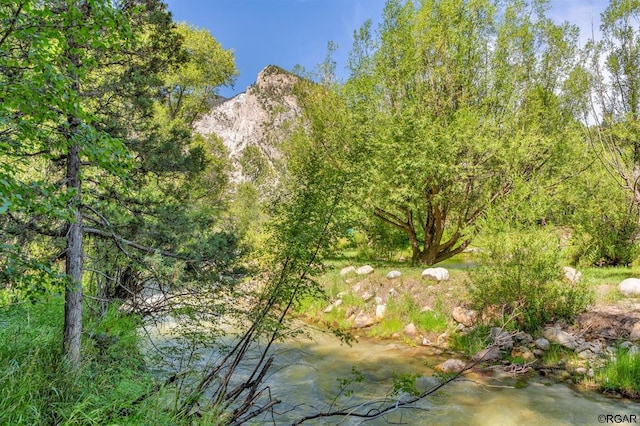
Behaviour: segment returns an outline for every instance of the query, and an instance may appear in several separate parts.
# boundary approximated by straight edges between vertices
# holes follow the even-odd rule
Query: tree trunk
[[[67,159],[67,187],[76,191],[73,201],[74,221],[70,222],[67,236],[66,265],[65,271],[68,279],[65,295],[65,311],[63,353],[74,367],[79,366],[80,360],[82,321],[82,305],[83,291],[82,287],[83,253],[82,216],[80,210],[81,183],[80,178],[80,148],[77,142],[70,147]],[[70,135],[74,134],[79,124],[74,120],[70,120]]]

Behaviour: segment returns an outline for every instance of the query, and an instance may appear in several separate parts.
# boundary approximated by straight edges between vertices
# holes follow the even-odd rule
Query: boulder
[[[535,356],[534,354],[528,347],[524,346],[518,346],[520,347],[515,347],[511,353],[511,356],[514,357],[522,358],[525,362],[530,362],[535,360]]]
[[[547,327],[544,331],[543,336],[551,342],[556,343],[571,350],[577,349],[578,343],[575,337],[569,333],[562,330],[556,327]]]
[[[452,314],[453,319],[457,322],[467,327],[472,327],[475,323],[477,319],[478,315],[477,311],[469,309],[459,306],[458,306],[453,309]]]
[[[367,275],[373,272],[374,270],[374,268],[369,265],[365,265],[356,269],[355,271],[357,275]]]
[[[520,331],[513,336],[514,340],[520,343],[521,344],[528,344],[533,342],[533,338],[530,334]]]
[[[430,268],[425,269],[422,273],[422,277],[432,280],[438,281],[444,281],[449,279],[449,273],[447,269],[440,267]]]
[[[353,266],[349,266],[344,268],[340,270],[340,276],[345,276],[349,274],[350,273],[356,272],[356,268]]]
[[[536,340],[535,339],[534,345],[535,343],[535,347],[543,351],[545,351],[549,350],[550,346],[550,341],[545,338],[540,338]]]
[[[502,353],[497,346],[490,346],[475,354],[472,358],[473,361],[480,362],[493,362],[498,361],[502,359]]]
[[[367,301],[371,300],[374,296],[375,295],[371,292],[367,291],[363,293],[361,297],[362,297],[363,301],[367,302]]]
[[[408,337],[413,338],[417,335],[417,329],[413,323],[410,323],[404,327],[403,330],[404,334]]]
[[[462,371],[466,368],[466,364],[464,361],[457,359],[449,359],[435,367],[436,370],[447,373],[458,373]]]
[[[443,348],[447,348],[449,344],[448,342],[449,338],[449,335],[445,332],[444,332],[437,337],[436,341],[436,345],[439,347]]]
[[[618,287],[619,291],[625,296],[630,297],[640,296],[640,279],[636,278],[627,278],[620,283]]]
[[[562,273],[565,279],[569,282],[573,284],[577,283],[581,278],[582,277],[582,273],[578,271],[574,268],[568,266],[564,266],[562,269]]]
[[[388,273],[386,276],[387,279],[393,279],[401,277],[401,272],[396,270],[393,270],[389,272]]]
[[[386,311],[386,305],[384,304],[380,304],[376,306],[376,318],[379,319],[383,319],[385,315]]]
[[[492,340],[493,344],[499,348],[500,350],[508,352],[512,350],[514,343],[511,334],[505,331],[499,327],[492,327],[489,336]]]
[[[364,328],[373,325],[375,321],[365,313],[360,313],[355,317],[354,322],[354,327],[357,328]]]

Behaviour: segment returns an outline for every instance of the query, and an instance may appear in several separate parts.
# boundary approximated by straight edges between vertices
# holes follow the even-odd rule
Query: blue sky
[[[344,69],[354,30],[358,29],[367,19],[371,19],[375,26],[382,16],[385,0],[165,0],[176,21],[184,21],[207,30],[227,49],[231,49],[235,52],[236,65],[240,73],[234,88],[221,88],[220,93],[224,96],[230,97],[243,91],[254,82],[259,71],[272,63],[290,71],[297,64],[310,71],[325,59],[328,41],[336,42],[339,48],[335,55],[337,62],[338,73]],[[551,0],[551,17],[557,21],[567,21],[580,25],[584,40],[591,31],[591,21],[595,21],[595,29],[599,24],[598,14],[608,5],[608,0]]]

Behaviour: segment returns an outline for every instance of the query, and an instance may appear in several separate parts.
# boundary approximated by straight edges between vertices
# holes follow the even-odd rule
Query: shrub
[[[629,266],[640,254],[640,249],[635,241],[638,231],[637,218],[634,213],[618,213],[614,212],[596,214],[583,221],[581,225],[577,226],[573,237],[570,255],[572,263],[587,266],[616,266],[620,265]]]
[[[546,232],[538,231],[508,235],[490,239],[488,249],[478,267],[470,272],[470,292],[473,302],[477,308],[486,312],[498,312],[493,318],[503,323],[513,319],[521,330],[532,331],[548,322],[559,319],[569,319],[585,309],[592,299],[592,294],[584,280],[575,284],[564,281],[561,274],[561,252],[558,237]]]

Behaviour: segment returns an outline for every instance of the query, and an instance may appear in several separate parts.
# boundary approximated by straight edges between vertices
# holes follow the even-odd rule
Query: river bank
[[[594,292],[594,299],[585,312],[570,321],[561,321],[548,324],[534,333],[521,333],[511,323],[499,328],[483,325],[478,313],[470,309],[467,290],[469,261],[448,264],[447,279],[438,280],[422,275],[423,269],[394,265],[377,268],[362,267],[367,265],[336,265],[320,278],[329,299],[323,302],[310,301],[298,310],[299,316],[309,323],[349,332],[354,337],[384,344],[395,342],[410,346],[431,348],[434,355],[443,356],[447,360],[436,367],[445,372],[452,373],[468,367],[470,363],[479,363],[473,368],[478,374],[521,375],[530,372],[556,382],[569,384],[583,390],[598,390],[608,395],[636,398],[640,396],[632,383],[621,390],[602,385],[609,380],[603,374],[618,354],[625,356],[637,353],[640,336],[640,305],[638,299],[620,296],[617,287],[619,281],[634,274],[633,270],[587,270],[585,278]]]

